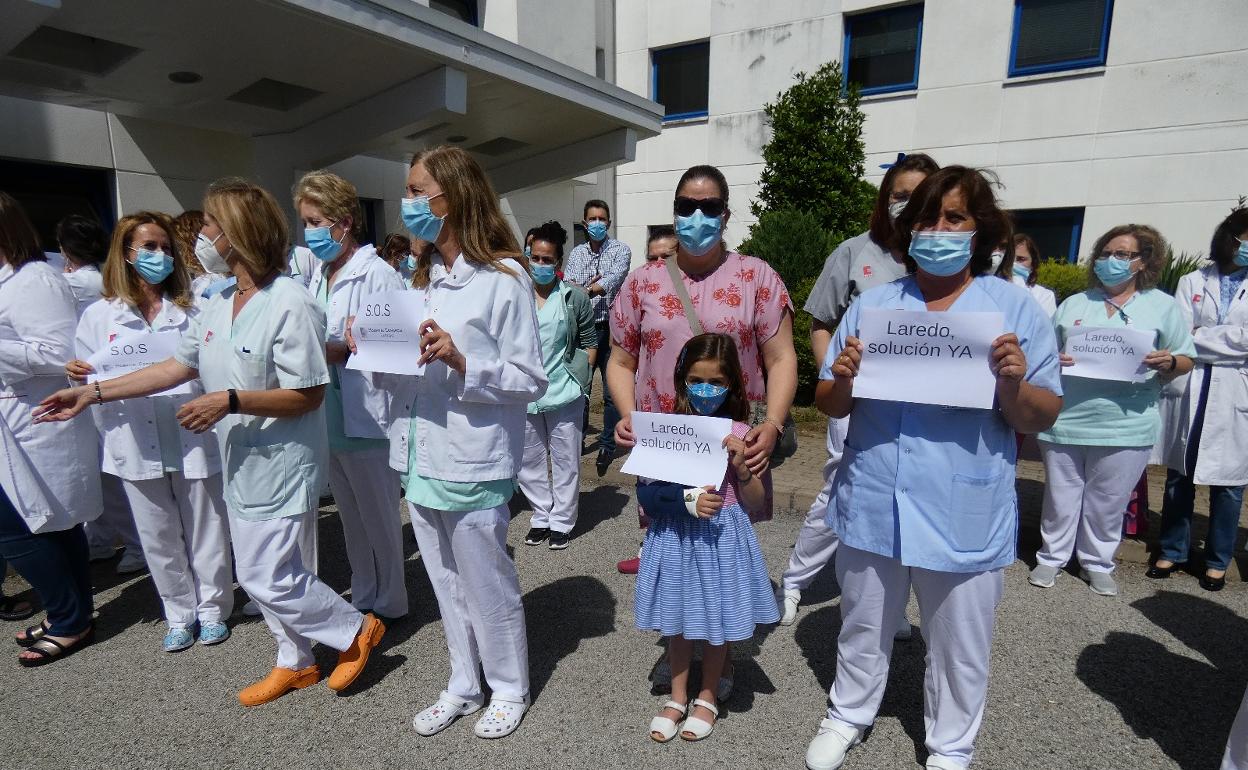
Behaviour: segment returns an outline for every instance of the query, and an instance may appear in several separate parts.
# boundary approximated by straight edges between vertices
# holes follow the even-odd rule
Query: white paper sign
[[[721,442],[731,433],[732,421],[726,418],[687,415],[635,412],[631,416],[636,443],[621,470],[626,473],[689,486],[720,486],[728,467],[728,452]]]
[[[1062,374],[1068,376],[1139,383],[1145,381],[1150,371],[1142,362],[1147,353],[1151,352],[1155,343],[1155,332],[1127,327],[1112,328],[1078,327],[1069,331],[1063,351],[1074,359],[1074,365],[1062,368]]]
[[[371,295],[364,298],[358,310],[351,331],[358,350],[348,360],[347,369],[408,375],[421,375],[425,367],[417,363],[420,356],[420,323],[429,318],[426,303],[426,292],[418,290],[396,290]]]
[[[94,381],[104,381],[111,380],[173,357],[181,338],[181,333],[177,331],[150,333],[142,330],[118,335],[98,349],[86,361],[95,369],[96,375],[87,379]],[[161,392],[161,396],[191,393],[189,382]]]
[[[866,308],[862,312],[858,337],[864,346],[860,368],[853,387],[853,397],[927,404],[988,409],[993,406],[996,380],[990,368],[992,342],[1003,333],[1004,315],[998,312],[929,312]]]

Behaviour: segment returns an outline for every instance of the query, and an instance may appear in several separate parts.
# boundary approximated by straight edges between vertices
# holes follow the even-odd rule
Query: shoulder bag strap
[[[671,278],[675,292],[680,300],[691,330],[695,337],[704,333],[704,328],[696,315],[688,292],[685,286],[675,257],[664,258],[668,273]]]

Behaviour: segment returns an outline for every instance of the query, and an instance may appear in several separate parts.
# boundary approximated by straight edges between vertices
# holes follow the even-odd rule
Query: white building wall
[[[1179,250],[1207,252],[1211,231],[1248,187],[1248,52],[1242,31],[1248,8],[1241,0],[1187,0],[1182,3],[1116,0],[1106,67],[1006,80],[1014,3],[977,0],[930,0],[925,4],[918,90],[863,98],[868,178],[877,183],[896,152],[928,151],[941,164],[962,163],[996,169],[1004,185],[1003,204],[1014,209],[1085,207],[1081,255],[1106,228],[1129,220],[1157,226]],[[752,221],[749,210],[761,168],[761,149],[769,134],[761,109],[802,72],[842,55],[844,14],[896,5],[875,0],[796,0],[780,3],[703,0],[674,4],[656,0],[617,0],[617,83],[650,97],[650,49],[710,39],[709,118],[666,126],[661,135],[639,143],[636,161],[617,168],[620,234],[638,254],[649,225],[671,221],[670,202],[681,171],[704,161],[721,167],[730,182],[734,215],[726,236],[731,245],[744,238]]]

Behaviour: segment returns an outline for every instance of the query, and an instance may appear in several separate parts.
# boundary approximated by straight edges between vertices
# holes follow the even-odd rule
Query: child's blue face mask
[[[687,385],[687,390],[690,404],[700,415],[712,415],[718,412],[726,399],[729,391],[728,386],[716,385],[709,383],[695,383]]]

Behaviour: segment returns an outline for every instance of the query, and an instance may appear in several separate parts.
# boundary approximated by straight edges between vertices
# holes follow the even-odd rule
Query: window
[[[1078,261],[1078,252],[1083,222],[1084,208],[1055,208],[1051,209],[1018,210],[1011,212],[1015,222],[1015,232],[1028,234],[1035,241],[1040,252],[1040,259],[1073,262]]]
[[[652,99],[664,106],[664,120],[675,120],[707,116],[708,112],[709,42],[701,42],[652,51]]]
[[[24,207],[36,230],[42,249],[47,252],[59,251],[55,235],[56,226],[63,217],[73,214],[79,214],[102,223],[106,231],[111,232],[116,221],[113,206],[113,192],[116,188],[113,172],[106,170],[0,159],[0,179],[4,180],[4,191],[10,194]]]
[[[843,59],[845,63],[846,82],[858,84],[863,95],[914,89],[918,84],[919,58],[923,11],[923,5],[910,5],[870,13],[845,17],[845,38]]]
[[[430,0],[429,7],[465,22],[474,26],[478,26],[477,0]]]
[[[1106,61],[1113,0],[1015,0],[1013,31],[1008,73],[1011,77],[1103,65]]]

